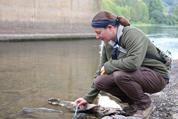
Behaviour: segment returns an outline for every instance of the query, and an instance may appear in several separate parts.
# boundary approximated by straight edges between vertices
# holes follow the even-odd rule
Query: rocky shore
[[[171,71],[170,83],[168,84],[164,90],[156,94],[153,94],[152,96],[153,102],[156,107],[155,111],[152,114],[150,118],[151,119],[178,119],[178,79],[177,81],[178,77],[178,73],[175,72],[178,72],[178,60],[174,60],[173,63]]]

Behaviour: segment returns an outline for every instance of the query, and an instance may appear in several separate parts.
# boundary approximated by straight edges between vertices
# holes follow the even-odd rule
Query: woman
[[[151,100],[149,96],[144,93],[151,93],[149,94],[155,93],[161,91],[165,87],[169,80],[169,75],[165,64],[158,60],[160,57],[156,47],[153,45],[143,32],[136,28],[130,27],[130,23],[126,19],[122,17],[118,17],[106,11],[101,11],[95,15],[93,19],[91,24],[96,34],[96,39],[104,42],[104,45],[102,47],[101,56],[98,75],[94,81],[90,92],[85,96],[76,100],[75,99],[75,104],[82,108],[88,103],[92,103],[97,96],[100,90],[107,92],[122,100],[120,101],[127,102],[131,107],[123,109],[127,112],[132,110],[137,114],[142,115],[151,105]]]

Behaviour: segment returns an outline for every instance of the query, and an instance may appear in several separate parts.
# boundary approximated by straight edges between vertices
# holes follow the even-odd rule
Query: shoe
[[[149,119],[150,114],[154,111],[155,107],[152,103],[147,109],[143,110],[137,110],[135,114],[132,116],[137,117],[138,117],[142,119]]]

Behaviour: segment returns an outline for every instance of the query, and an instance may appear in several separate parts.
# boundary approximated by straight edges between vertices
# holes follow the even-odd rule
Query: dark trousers
[[[98,89],[109,93],[117,97],[123,101],[128,103],[131,105],[136,105],[138,109],[146,109],[151,104],[151,100],[149,96],[146,94],[144,93],[155,93],[160,91],[165,87],[167,83],[165,79],[158,73],[148,68],[142,67],[141,68],[133,72],[117,71],[116,71],[109,75],[102,75],[97,77],[94,82],[94,86]]]

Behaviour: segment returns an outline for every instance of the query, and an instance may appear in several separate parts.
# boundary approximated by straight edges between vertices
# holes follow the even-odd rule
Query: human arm
[[[93,84],[88,94],[83,97],[81,97],[75,100],[74,103],[75,106],[79,106],[80,109],[84,109],[88,103],[92,103],[99,93],[100,91],[94,87],[93,88]]]

